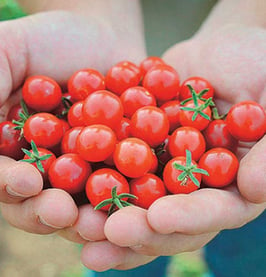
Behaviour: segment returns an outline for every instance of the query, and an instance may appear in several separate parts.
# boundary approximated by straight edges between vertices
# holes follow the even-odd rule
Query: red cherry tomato
[[[187,79],[181,84],[180,89],[180,99],[183,100],[187,99],[192,97],[190,90],[187,85],[191,85],[196,92],[197,94],[206,89],[208,89],[208,91],[202,95],[202,99],[203,98],[207,99],[214,96],[214,89],[208,80],[205,79],[201,77],[195,76],[194,78],[194,76]]]
[[[119,124],[123,116],[123,106],[118,96],[108,91],[104,90],[100,90],[95,92],[91,94],[84,100],[83,109],[83,118],[86,125],[99,124],[103,124],[108,126],[113,129]]]
[[[82,131],[83,127],[79,126],[80,127],[74,127],[70,129],[66,132],[64,134],[61,143],[61,151],[63,154],[70,153],[78,153],[77,150],[77,138],[81,131]]]
[[[61,156],[56,159],[51,165],[48,172],[49,180],[52,187],[62,189],[66,191],[71,194],[75,194],[80,192],[84,190],[86,182],[88,178],[91,173],[91,168],[90,164],[82,159],[79,155],[73,153],[69,153]]]
[[[57,107],[60,104],[62,96],[62,92],[60,87],[57,82],[50,78],[46,76],[37,75],[39,76],[32,76],[27,78],[22,88],[22,95],[25,102],[29,107],[37,111],[44,111],[46,112],[51,111]]]
[[[158,168],[158,164],[159,166],[158,161],[158,159],[156,154],[155,151],[152,151],[152,163],[151,167],[149,171],[149,173],[156,173],[156,172]]]
[[[120,97],[120,99],[123,105],[124,111],[124,115],[129,118],[134,114],[136,110],[144,106],[156,106],[156,101],[155,97],[144,88],[140,86],[135,86],[137,87],[131,87],[124,91]]]
[[[193,160],[197,161],[205,151],[206,149],[206,143],[204,137],[201,132],[197,129],[192,127],[187,126],[183,126],[176,129],[169,138],[168,149],[172,157],[179,156],[185,156],[186,152],[186,150],[190,150],[192,157]]]
[[[170,100],[178,96],[179,92],[179,76],[175,70],[175,69],[168,65],[164,65],[162,64],[160,65],[156,65],[151,68],[146,74],[144,78],[142,83],[144,88],[145,88],[156,97],[157,100],[165,101]]]
[[[119,142],[117,145],[113,156],[114,162],[118,170],[123,174],[128,177],[135,178],[140,177],[147,173],[150,169],[152,164],[153,157],[152,151],[147,143],[140,139],[136,138],[128,138]]]
[[[266,114],[264,108],[259,104],[253,101],[243,101],[236,104],[231,107],[227,115],[226,120],[227,126],[229,131],[237,140],[250,142],[259,140],[266,132]]]
[[[104,125],[96,124],[97,125],[92,125],[84,127],[81,131],[77,138],[77,150],[80,156],[84,159],[91,162],[98,162],[103,161],[109,157],[113,152],[115,148],[116,142],[116,137],[114,131],[109,127]]]
[[[140,66],[141,75],[144,77],[149,70],[154,66],[156,65],[165,64],[165,63],[160,57],[154,56],[150,56],[141,61]]]
[[[165,196],[166,194],[166,189],[164,184],[162,180],[157,176],[153,174],[149,173],[148,173],[143,176],[135,179],[133,179],[129,182],[131,195],[132,194],[134,195],[138,198],[130,200],[130,202],[137,206],[142,207],[140,208],[148,209],[152,203],[161,197]]]
[[[24,148],[28,148],[29,146],[28,142],[22,137],[21,139],[20,136],[20,130],[15,130],[16,125],[9,121],[5,121],[1,123],[0,124],[0,155],[2,155],[10,157],[16,160],[17,160],[21,159],[24,155],[24,154],[21,149]]]
[[[67,117],[68,123],[69,123],[71,127],[83,126],[85,125],[83,117],[83,107],[84,101],[79,101],[75,103],[74,103],[70,108],[68,112]]]
[[[106,85],[107,89],[119,95],[120,95],[127,89],[134,86],[138,86],[140,82],[141,78],[141,73],[139,67],[133,63],[128,61],[122,61],[111,67],[107,73],[106,78]]]
[[[137,110],[133,115],[131,119],[131,135],[141,139],[148,143],[151,147],[155,147],[161,144],[165,140],[168,135],[169,129],[169,122],[166,113],[157,107],[151,106],[146,106]]]
[[[168,118],[170,126],[169,133],[173,132],[176,128],[180,126],[179,114],[180,110],[180,101],[178,100],[173,100],[165,102],[162,106],[159,107],[166,113],[166,114]]]
[[[209,176],[203,176],[203,181],[207,186],[214,187],[222,187],[226,186],[230,184],[235,180],[239,165],[238,159],[230,150],[223,148],[217,147],[219,148],[213,148],[204,153],[201,157],[198,163],[200,168],[204,169],[209,172]]]
[[[90,68],[85,68],[87,69],[82,69],[77,71],[72,75],[68,81],[68,90],[70,95],[76,100],[81,101],[79,100],[84,100],[88,95],[98,90],[104,90],[105,88],[105,77],[98,71],[94,69]]]
[[[119,124],[116,126],[114,130],[118,141],[122,141],[120,140],[130,137],[131,123],[130,119],[123,117]]]
[[[61,141],[63,134],[63,126],[61,121],[55,116],[51,114],[47,113],[37,113],[28,118],[25,123],[23,130],[25,139],[29,142],[33,140],[38,147],[50,148],[56,145]]]
[[[93,172],[89,177],[86,183],[86,194],[90,202],[94,207],[103,201],[112,198],[111,192],[113,187],[116,187],[116,191],[118,195],[122,193],[129,193],[129,185],[125,177],[117,171],[112,169],[104,168],[103,169],[99,169]],[[107,211],[110,207],[110,204],[101,208],[101,210]],[[128,198],[122,198],[125,202]]]

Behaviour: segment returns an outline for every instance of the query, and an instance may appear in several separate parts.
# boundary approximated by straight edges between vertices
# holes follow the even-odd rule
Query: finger
[[[209,189],[205,188],[187,195],[183,194],[167,196],[156,201],[150,208],[147,215],[149,223],[153,229],[162,234],[169,234],[175,232],[179,232],[193,235],[211,232],[217,232],[224,229],[228,229],[237,228],[242,226],[256,217],[265,210],[265,205],[259,205],[250,203],[242,197],[236,189],[227,188],[227,190],[217,189]]]
[[[43,183],[41,175],[36,168],[29,164],[24,162],[18,162],[14,160],[4,156],[0,156],[0,202],[9,203],[16,203],[33,196],[39,194],[43,187]]]
[[[118,211],[108,218],[105,227],[105,233],[108,240],[113,243],[122,247],[129,247],[136,252],[141,254],[154,256],[167,255],[172,255],[187,251],[192,251],[200,248],[216,235],[216,233],[211,233],[194,236],[175,233],[166,235],[157,233],[151,228],[147,220],[147,211],[136,207],[128,207]]]
[[[62,190],[56,189],[48,189],[43,191],[37,196],[28,199],[23,202],[18,203],[14,204],[1,204],[1,209],[3,217],[13,226],[31,233],[46,234],[54,232],[60,229],[65,228],[75,223],[78,215],[78,210],[72,198],[69,194]]]
[[[89,203],[80,207],[79,208],[79,213],[78,218],[74,225],[59,231],[59,235],[71,241],[78,243],[84,243],[90,241],[98,241],[106,239],[104,232],[104,225],[106,221],[107,217],[106,213],[99,211],[95,211],[93,207]]]
[[[238,187],[241,194],[248,200],[255,203],[261,203],[266,202],[266,174],[265,176],[266,168],[266,158],[265,154],[266,148],[266,137],[264,137],[252,147],[250,151],[243,157],[240,163],[237,180],[238,180]]]
[[[100,242],[90,242],[84,245],[81,254],[81,259],[84,265],[88,268],[97,271],[105,271],[111,269],[117,269],[124,270],[134,268],[138,266],[143,265],[155,259],[156,257],[147,256],[135,253],[134,251],[128,248],[124,247],[120,247],[113,244],[107,241],[102,241]]]

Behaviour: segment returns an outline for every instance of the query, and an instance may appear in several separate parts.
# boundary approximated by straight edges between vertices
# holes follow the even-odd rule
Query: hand
[[[114,26],[102,17],[90,16],[85,17],[77,14],[63,11],[56,11],[37,14],[19,19],[0,23],[0,37],[3,38],[0,50],[0,70],[1,74],[0,89],[0,108],[1,121],[3,121],[10,105],[20,97],[20,88],[26,76],[39,74],[47,75],[55,79],[60,85],[65,86],[67,80],[76,70],[86,67],[96,68],[103,73],[113,64],[124,59],[129,59],[137,63],[145,56],[145,50],[142,41],[137,39],[133,34],[127,39],[118,34]],[[0,198],[2,215],[11,225],[29,232],[44,234],[54,232],[74,224],[77,220],[79,211],[71,197],[63,190],[51,189],[42,191],[43,184],[40,173],[31,165],[13,160],[0,155]],[[122,50],[118,51],[120,46]],[[128,25],[124,24],[124,28]]]
[[[187,195],[174,195],[163,197],[155,202],[148,211],[135,207],[128,207],[118,211],[108,218],[104,229],[107,239],[112,243],[121,247],[127,254],[121,255],[118,260],[116,255],[110,262],[109,267],[123,269],[132,267],[133,259],[139,264],[146,263],[146,256],[141,259],[142,255],[148,255],[152,257],[162,255],[171,255],[182,252],[195,250],[202,247],[222,230],[240,227],[255,218],[265,210],[266,204],[266,190],[264,174],[266,167],[265,151],[266,147],[266,138],[263,138],[251,148],[251,145],[244,145],[238,148],[238,155],[241,159],[237,182],[237,186],[233,186],[223,189],[202,189]],[[239,25],[229,25],[209,34],[199,32],[196,36],[189,40],[174,46],[165,53],[164,60],[176,68],[183,80],[188,77],[199,75],[208,79],[215,87],[218,108],[222,112],[227,112],[231,105],[245,99],[253,99],[266,107],[266,97],[265,76],[266,72],[265,61],[266,31],[259,28],[249,28]],[[84,255],[85,264],[90,265],[95,260]],[[85,247],[83,252],[90,253],[91,249]],[[101,251],[101,256],[107,255]]]

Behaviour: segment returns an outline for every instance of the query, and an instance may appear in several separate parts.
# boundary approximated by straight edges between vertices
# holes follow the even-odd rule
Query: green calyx
[[[63,96],[61,100],[64,107],[64,109],[61,114],[60,114],[55,115],[59,118],[62,118],[68,114],[69,110],[73,104],[67,97]]]
[[[132,204],[122,199],[123,198],[130,198],[134,199],[138,198],[134,195],[129,193],[122,193],[118,195],[117,192],[117,186],[114,186],[111,191],[111,198],[101,201],[101,202],[93,208],[96,210],[98,210],[105,206],[110,205],[111,205],[108,211],[108,216],[112,214],[115,210],[117,208],[122,209],[122,208],[127,206],[131,206]]]
[[[31,144],[32,152],[26,149],[22,148],[22,151],[30,158],[28,159],[19,160],[21,161],[31,163],[36,163],[38,169],[43,173],[44,173],[44,169],[42,164],[41,162],[45,160],[46,160],[52,156],[52,154],[48,154],[41,156],[40,155],[37,147],[33,140],[32,142],[31,140]]]
[[[184,166],[179,164],[175,162],[173,165],[175,169],[182,171],[182,172],[178,177],[178,181],[181,181],[181,185],[186,185],[188,179],[191,179],[194,184],[198,187],[200,187],[200,184],[193,174],[194,173],[198,173],[203,174],[209,176],[208,172],[205,170],[197,167],[197,165],[193,164],[192,163],[192,159],[191,152],[188,150],[186,150],[186,165]]]

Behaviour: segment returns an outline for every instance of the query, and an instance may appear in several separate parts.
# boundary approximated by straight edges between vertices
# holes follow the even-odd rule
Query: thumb
[[[242,159],[240,163],[237,179],[239,190],[244,197],[251,202],[257,203],[261,203],[266,202],[266,158],[265,154],[266,150],[266,135],[259,142],[254,145],[251,149]]]

